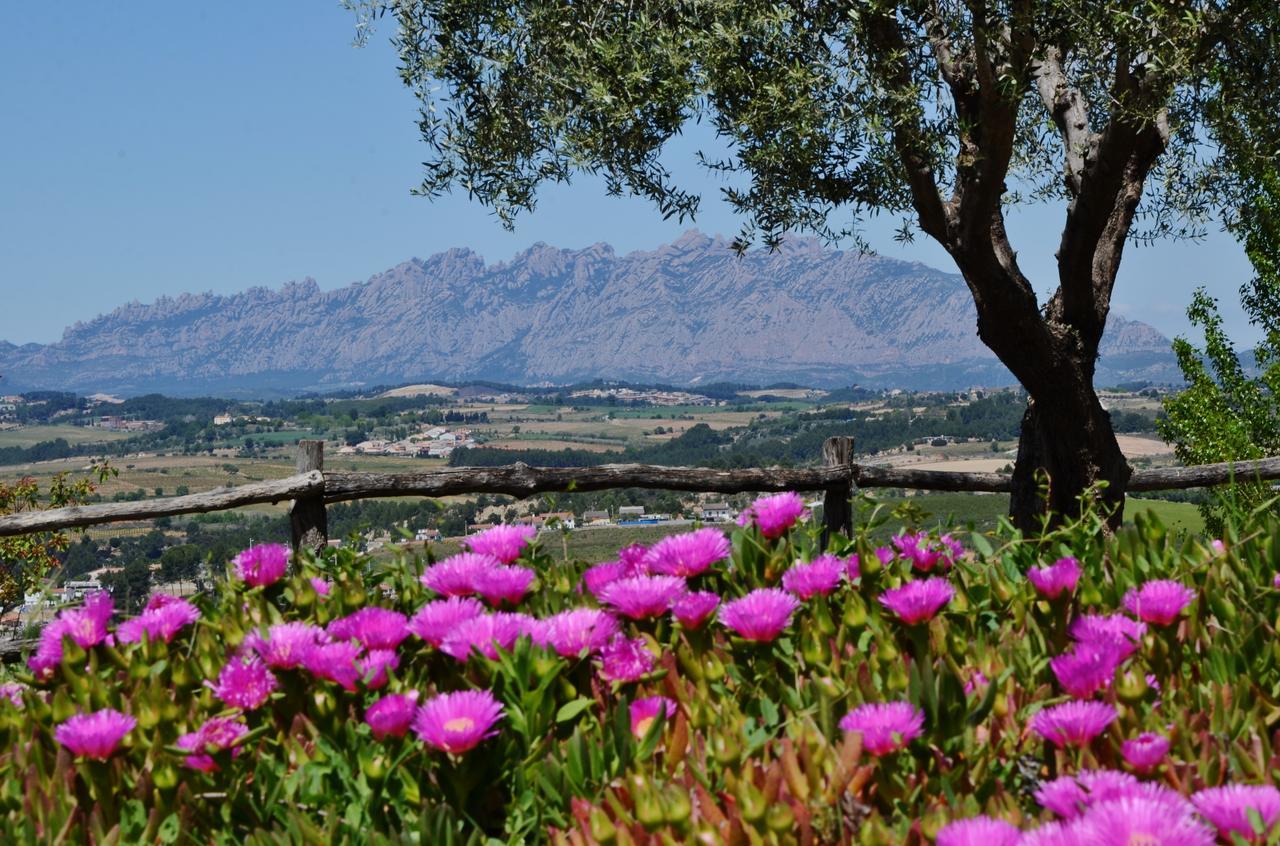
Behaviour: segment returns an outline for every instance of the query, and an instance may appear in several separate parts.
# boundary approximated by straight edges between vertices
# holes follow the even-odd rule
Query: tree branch
[[[1068,85],[1063,67],[1060,48],[1051,46],[1046,48],[1044,55],[1033,67],[1033,74],[1041,100],[1058,129],[1065,148],[1064,180],[1067,188],[1073,197],[1079,195],[1084,170],[1092,152],[1096,148],[1097,138],[1090,128],[1087,106],[1078,90]]]

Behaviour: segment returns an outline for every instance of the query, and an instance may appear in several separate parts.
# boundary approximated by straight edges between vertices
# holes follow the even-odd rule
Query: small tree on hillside
[[[1013,517],[1031,529],[1046,509],[1071,514],[1079,492],[1098,480],[1109,483],[1106,499],[1120,505],[1130,470],[1091,383],[1116,275],[1128,240],[1194,234],[1215,208],[1235,209],[1248,190],[1236,161],[1274,155],[1280,106],[1276,5],[1270,0],[861,0],[656,0],[652,2],[529,0],[346,0],[361,10],[361,37],[374,18],[390,13],[397,21],[401,76],[422,101],[421,131],[432,153],[420,193],[433,196],[461,187],[510,224],[519,211],[534,208],[538,185],[588,172],[602,176],[610,192],[648,196],[665,217],[691,218],[700,198],[676,185],[661,158],[664,145],[692,120],[710,123],[730,151],[707,165],[745,178],[723,194],[747,219],[738,246],[757,239],[775,246],[786,230],[810,230],[834,238],[855,233],[861,214],[903,214],[903,239],[923,230],[952,256],[976,302],[978,334],[1030,393],[1014,474]],[[1057,200],[1065,206],[1055,293],[1041,304],[1005,228],[1009,208],[1034,200]],[[1047,502],[1038,495],[1037,470],[1052,479]],[[1212,142],[1230,142],[1232,160],[1215,152]],[[837,208],[849,214],[847,226],[832,221]]]

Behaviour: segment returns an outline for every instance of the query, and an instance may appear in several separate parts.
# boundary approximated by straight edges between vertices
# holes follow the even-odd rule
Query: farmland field
[[[128,438],[132,433],[64,424],[51,424],[32,426],[7,430],[0,430],[0,448],[9,447],[29,447],[41,442],[54,440],[61,438],[72,444],[107,442],[122,440]]]

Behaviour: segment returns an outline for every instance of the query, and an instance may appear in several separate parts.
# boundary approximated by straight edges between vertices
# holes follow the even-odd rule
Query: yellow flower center
[[[471,730],[475,724],[474,720],[468,717],[456,717],[445,722],[444,727],[445,731],[450,732],[465,732]]]

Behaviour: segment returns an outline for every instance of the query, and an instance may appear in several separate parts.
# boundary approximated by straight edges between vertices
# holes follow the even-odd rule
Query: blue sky
[[[641,200],[609,198],[594,179],[545,190],[536,213],[521,219],[514,233],[505,232],[490,214],[461,195],[432,201],[410,196],[426,152],[417,135],[415,101],[399,83],[387,23],[364,49],[353,49],[354,19],[334,1],[135,3],[38,3],[7,7],[0,30],[0,97],[5,117],[0,139],[0,241],[0,340],[53,342],[66,326],[128,302],[188,291],[230,292],[312,276],[326,289],[347,285],[413,256],[423,257],[453,246],[469,246],[492,261],[505,259],[538,240],[571,248],[606,240],[620,250],[647,249],[673,239],[691,225],[665,221]],[[1250,269],[1235,241],[1216,232],[1206,243],[1128,247],[1114,298],[1114,309],[1173,334],[1187,330],[1183,312],[1195,286],[1208,283],[1222,300],[1230,332],[1242,344],[1256,339],[1238,309],[1236,291]],[[1043,291],[1051,287],[1061,210],[1043,207],[1016,216],[1010,228],[1022,265]],[[696,134],[673,144],[670,163],[685,183],[708,191],[696,227],[732,236],[739,224],[714,194],[718,183],[692,164],[692,152],[715,141]],[[944,253],[924,239],[904,248],[891,242],[896,220],[868,221],[867,234],[878,251],[954,270]]]

